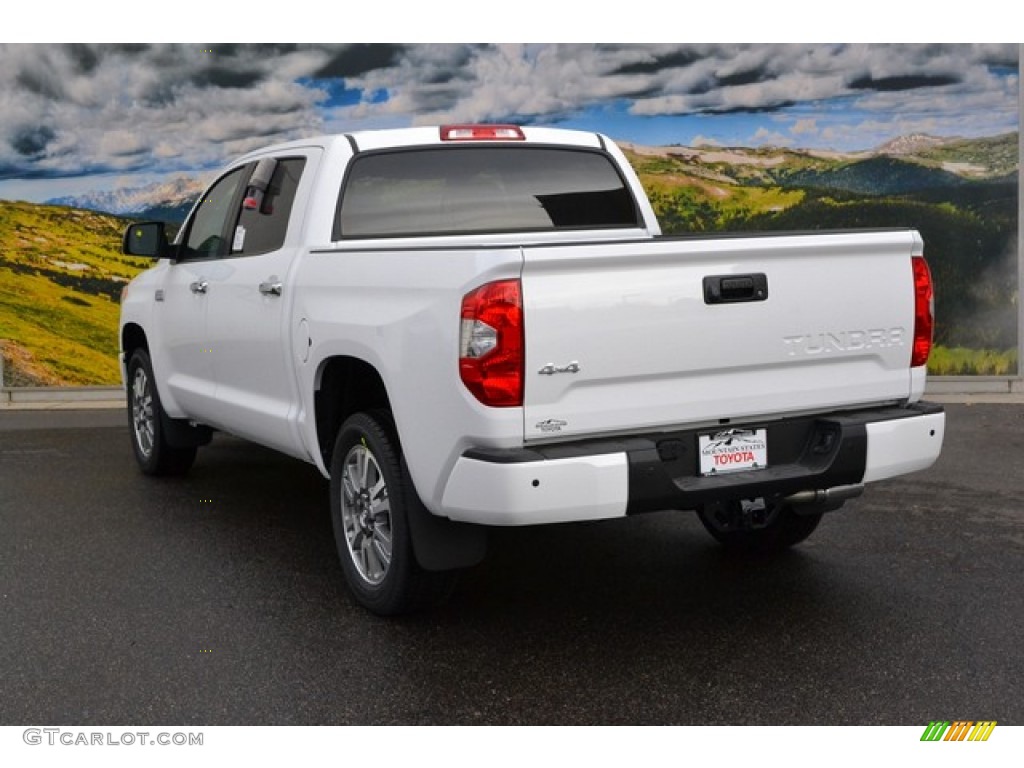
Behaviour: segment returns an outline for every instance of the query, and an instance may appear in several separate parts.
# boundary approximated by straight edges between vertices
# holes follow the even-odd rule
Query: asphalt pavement
[[[923,725],[935,719],[1024,722],[1024,405],[950,405],[944,455],[929,471],[870,486],[864,496],[828,516],[808,542],[775,559],[746,561],[724,556],[691,513],[660,513],[619,521],[493,532],[487,562],[465,574],[450,603],[431,613],[393,621],[362,612],[345,591],[327,516],[327,485],[312,467],[220,434],[184,479],[150,479],[139,474],[133,463],[123,410],[0,411],[0,725],[610,724]]]

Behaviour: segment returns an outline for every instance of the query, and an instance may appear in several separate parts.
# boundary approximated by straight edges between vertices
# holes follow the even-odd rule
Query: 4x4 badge
[[[538,374],[543,375],[552,375],[560,373],[579,373],[581,369],[578,361],[573,361],[564,366],[557,366],[552,363],[548,363],[538,371]]]

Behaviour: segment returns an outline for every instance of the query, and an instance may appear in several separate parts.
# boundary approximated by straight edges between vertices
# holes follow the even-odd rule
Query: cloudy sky
[[[952,136],[994,135],[1018,129],[1018,44],[900,45],[777,45],[375,44],[335,45],[103,45],[0,45],[0,197],[38,200],[95,189],[135,186],[173,174],[193,175],[215,168],[243,151],[280,140],[326,132],[453,121],[506,121],[600,130],[620,140],[651,144],[777,145],[850,151],[874,147],[896,136],[912,133]]]

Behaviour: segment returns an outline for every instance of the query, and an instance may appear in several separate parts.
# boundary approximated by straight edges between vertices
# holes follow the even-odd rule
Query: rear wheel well
[[[390,412],[391,408],[385,385],[378,371],[371,365],[360,359],[349,357],[336,357],[325,362],[319,377],[319,384],[315,393],[316,428],[319,447],[325,466],[330,466],[335,440],[340,427],[348,417],[356,413],[382,410]]]
[[[482,560],[486,551],[486,529],[481,526],[453,522],[430,513],[419,498],[410,478],[401,450],[400,437],[394,423],[386,387],[378,371],[365,361],[350,357],[337,357],[326,361],[321,371],[315,397],[316,425],[319,448],[326,467],[331,468],[334,449],[343,424],[354,414],[364,413],[380,425],[397,453],[404,484],[401,495],[404,500],[413,552],[420,569],[431,572],[471,567]]]

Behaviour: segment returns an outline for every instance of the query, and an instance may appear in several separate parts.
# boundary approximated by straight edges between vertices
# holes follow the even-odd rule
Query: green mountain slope
[[[944,168],[969,178],[992,178],[1003,177],[1016,173],[1019,162],[1019,142],[1017,133],[1009,133],[1000,136],[971,139],[953,139],[913,153],[912,157],[919,162],[940,165]]]
[[[893,157],[875,157],[823,170],[801,170],[775,176],[779,184],[789,187],[811,187],[849,191],[869,195],[894,195],[918,192],[931,189],[956,187],[966,182],[959,176],[948,171]]]
[[[6,386],[49,385],[91,385],[119,383],[117,352],[118,302],[122,285],[150,264],[146,260],[127,258],[120,253],[120,239],[126,221],[109,215],[62,207],[0,201],[0,344],[3,348]]]

